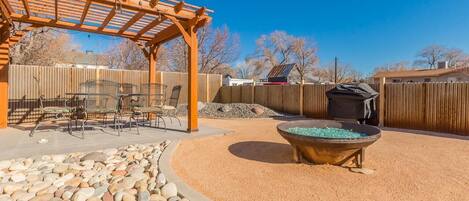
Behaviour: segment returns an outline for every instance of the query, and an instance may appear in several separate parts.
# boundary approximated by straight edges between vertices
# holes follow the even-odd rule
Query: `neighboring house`
[[[373,76],[375,83],[378,83],[380,78],[384,77],[386,78],[386,82],[390,83],[413,82],[469,82],[469,68],[465,67],[459,68],[444,68],[436,69],[414,70],[399,71],[389,72],[379,72]]]
[[[237,86],[250,85],[254,85],[254,80],[252,79],[237,79],[232,77],[232,76],[228,74],[224,76],[223,81],[223,85],[226,86]]]
[[[105,57],[102,55],[96,54],[92,52],[87,51],[86,53],[80,52],[77,51],[72,53],[65,58],[63,63],[60,63],[56,64],[56,67],[70,67],[81,68],[102,69],[109,69],[109,67],[106,62]]]
[[[293,70],[295,69],[296,64],[286,64],[282,65],[274,66],[267,75],[265,79],[261,80],[262,82],[275,83],[289,83],[294,84],[292,83],[296,82],[295,77],[297,77],[294,72]]]

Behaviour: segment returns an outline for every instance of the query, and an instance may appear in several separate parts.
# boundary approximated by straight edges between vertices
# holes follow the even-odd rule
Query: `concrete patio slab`
[[[114,148],[134,144],[143,144],[160,142],[166,140],[175,140],[188,138],[223,134],[228,131],[208,126],[201,125],[199,132],[193,134],[189,134],[184,131],[186,128],[186,124],[184,120],[181,125],[174,123],[168,123],[168,130],[144,127],[140,127],[140,135],[138,135],[135,128],[130,131],[126,128],[119,137],[112,129],[106,129],[105,132],[98,130],[87,130],[85,133],[85,138],[81,140],[81,133],[77,131],[71,135],[67,132],[62,131],[61,129],[55,130],[51,129],[43,130],[38,130],[33,137],[29,137],[29,129],[8,128],[0,130],[0,160],[34,156],[39,155],[94,151],[109,148]],[[48,142],[44,144],[37,143],[42,139],[46,139]]]

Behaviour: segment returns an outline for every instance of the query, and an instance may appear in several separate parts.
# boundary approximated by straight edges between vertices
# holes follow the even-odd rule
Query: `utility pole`
[[[339,58],[335,57],[335,61],[334,70],[335,68],[334,73],[334,83],[337,84],[337,73],[338,63],[338,59]]]

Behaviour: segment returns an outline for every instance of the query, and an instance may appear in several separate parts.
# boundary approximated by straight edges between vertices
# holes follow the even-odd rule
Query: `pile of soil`
[[[263,106],[256,104],[232,103],[234,104],[209,103],[199,103],[199,116],[205,118],[225,119],[242,118],[266,118],[279,117],[283,116],[283,115]],[[185,116],[187,113],[187,105],[181,105],[178,109],[178,116]]]

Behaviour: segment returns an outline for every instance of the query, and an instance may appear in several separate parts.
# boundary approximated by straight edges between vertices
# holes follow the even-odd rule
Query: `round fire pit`
[[[296,121],[279,124],[277,127],[278,133],[292,145],[294,152],[294,159],[296,162],[300,162],[304,159],[315,164],[321,164],[342,165],[353,158],[356,165],[361,168],[364,160],[364,149],[379,139],[381,135],[381,130],[377,127],[352,123],[324,120],[305,120],[301,121]],[[358,138],[330,138],[306,136],[289,132],[294,128],[338,128],[366,135]]]

